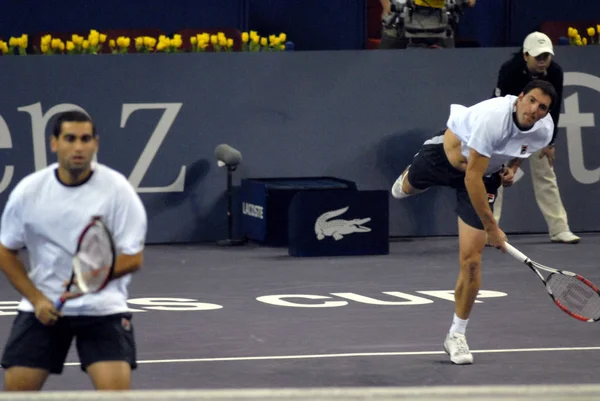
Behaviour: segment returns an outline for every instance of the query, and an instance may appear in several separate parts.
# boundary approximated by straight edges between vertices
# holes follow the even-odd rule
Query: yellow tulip
[[[50,46],[52,49],[56,49],[58,46],[60,40],[61,39],[56,38],[52,39]]]
[[[211,35],[210,40],[210,41],[213,45],[217,44],[218,40],[218,37],[215,35]]]
[[[107,35],[105,34],[100,34],[100,40],[99,38],[100,43],[104,43],[106,41],[107,37]]]
[[[47,44],[43,44],[40,46],[42,53],[47,53],[49,49],[49,46]]]
[[[161,51],[165,49],[166,48],[166,44],[165,46],[164,42],[159,42],[156,47],[156,50]]]
[[[247,32],[243,32],[242,35],[242,39],[243,43],[247,43],[249,39],[249,34]]]
[[[285,50],[286,46],[282,44],[281,46],[280,44],[280,50]]]
[[[252,31],[251,29],[250,33],[250,37],[257,36],[258,36],[258,35],[257,31]]]
[[[234,43],[233,39],[229,38],[228,40],[227,38],[227,47],[232,48]]]
[[[174,39],[177,41],[182,41],[182,35],[180,34],[175,34],[173,38]]]
[[[582,40],[582,42],[584,46],[587,45],[588,41],[586,40],[588,39],[584,37]]]
[[[143,38],[143,45],[149,47],[154,47],[156,44],[157,40],[154,38],[146,36],[146,37]]]
[[[579,38],[575,40],[575,44],[578,46],[582,46],[583,43],[581,39]]]
[[[143,40],[145,40],[141,37],[136,37],[135,39],[135,43],[136,47],[142,47],[143,45]]]
[[[18,44],[20,41],[21,40],[13,37],[12,36],[9,40],[9,45],[12,47],[18,46]]]
[[[41,39],[41,44],[45,45],[49,45],[52,39],[50,34],[43,36]]]
[[[171,41],[171,45],[177,48],[180,48],[183,44],[183,42],[180,35],[179,36],[180,37],[174,37]],[[175,35],[177,36],[179,35]]]
[[[90,45],[88,40],[84,40],[82,44],[83,49],[88,49]]]
[[[279,38],[280,43],[284,43],[286,41],[287,37],[285,33],[280,33]]]
[[[600,25],[599,23],[596,27],[596,31],[600,34]]]
[[[89,41],[90,46],[94,47],[98,45],[99,43],[99,36],[91,36],[88,41]]]
[[[125,47],[129,47],[131,43],[131,39],[127,37],[125,37],[123,42],[123,46]]]
[[[258,44],[260,41],[260,36],[256,35],[251,35],[251,40],[254,44]]]
[[[28,36],[27,34],[23,34],[21,37],[21,47],[23,48],[27,48],[28,44]]]
[[[208,43],[203,43],[199,45],[200,48],[205,49],[206,49],[207,46],[208,48]]]
[[[84,38],[81,36],[77,35],[73,35],[72,38],[72,40],[76,45],[81,46],[83,44]]]
[[[110,39],[112,40],[109,40],[109,47],[113,48],[116,47],[116,44],[114,39]]]
[[[99,37],[99,32],[96,30],[90,30],[89,37]]]
[[[65,45],[61,40],[58,47],[58,48],[61,52],[64,51],[65,47]]]
[[[587,30],[588,37],[589,36],[594,36],[596,32],[594,28],[595,27],[589,27]]]
[[[192,37],[190,38],[190,42],[192,45],[196,45],[198,42],[198,38],[196,37]]]
[[[73,51],[75,48],[75,46],[73,42],[71,41],[67,41],[66,45],[66,49],[69,51]]]
[[[263,46],[267,46],[267,38],[264,37],[260,39],[260,44]]]

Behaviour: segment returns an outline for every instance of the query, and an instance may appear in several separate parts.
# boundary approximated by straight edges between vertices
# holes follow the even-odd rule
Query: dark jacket
[[[499,71],[497,86],[494,92],[493,97],[512,95],[518,96],[529,82],[534,78],[528,70],[524,58],[520,52],[502,65]],[[550,65],[544,75],[535,77],[535,78],[545,80],[551,83],[554,87],[557,93],[557,102],[551,106],[550,113],[555,126],[552,139],[550,144],[554,143],[557,131],[560,112],[563,99],[563,84],[564,76],[563,71],[559,64],[552,60]]]

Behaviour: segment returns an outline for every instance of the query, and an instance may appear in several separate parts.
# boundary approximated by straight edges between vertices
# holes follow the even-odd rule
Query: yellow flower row
[[[92,29],[86,37],[75,34],[71,35],[71,40],[64,41],[59,38],[54,38],[49,34],[42,36],[38,48],[34,45],[34,49],[43,54],[97,54],[102,51],[108,35]],[[178,52],[183,46],[182,35],[176,34],[172,37],[161,35],[157,38],[146,36],[133,38],[136,51],[141,53],[160,52]],[[261,37],[256,31],[242,32],[242,51],[277,51],[284,50],[287,37],[285,33]],[[199,33],[189,38],[192,52],[205,51],[210,45],[214,51],[232,51],[234,44],[234,40],[227,37],[222,31],[215,34]],[[8,43],[0,40],[0,54],[15,54],[15,49],[20,54],[25,55],[29,44],[28,35],[24,34],[19,37],[11,37]],[[132,38],[122,36],[115,39],[109,39],[108,45],[112,53],[117,54],[127,53],[131,45]]]
[[[587,37],[582,37],[576,28],[570,27],[568,29],[567,35],[569,39],[569,43],[573,45],[582,46],[588,45],[588,43],[592,44],[596,43],[600,43],[600,23],[595,27],[589,27],[585,30],[589,38],[589,41]],[[599,37],[595,38],[595,36],[597,33]]]
[[[5,41],[0,40],[0,54],[7,54],[9,53],[14,54],[16,49],[20,55],[26,55],[26,50],[28,46],[28,34],[23,34],[19,37],[10,37],[8,42],[3,42]]]

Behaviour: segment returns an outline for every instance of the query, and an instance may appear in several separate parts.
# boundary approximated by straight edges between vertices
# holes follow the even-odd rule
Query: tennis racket
[[[559,308],[576,319],[586,322],[595,322],[600,320],[600,292],[597,286],[578,274],[568,271],[554,269],[536,262],[532,260],[507,242],[505,242],[506,248],[509,254],[529,267],[534,271],[545,285],[548,293]],[[552,273],[545,279],[538,269]]]
[[[103,289],[108,283],[113,273],[116,258],[114,242],[108,229],[102,221],[100,217],[94,216],[82,231],[78,240],[76,252],[72,259],[72,273],[69,281],[66,287],[66,293],[74,293],[80,296],[89,293],[94,293]],[[64,294],[55,302],[56,309],[61,310],[67,300]]]

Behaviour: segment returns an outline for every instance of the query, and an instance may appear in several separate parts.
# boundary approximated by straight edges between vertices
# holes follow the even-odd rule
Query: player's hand
[[[544,147],[540,152],[539,158],[547,157],[549,165],[552,167],[555,159],[555,149],[553,145],[549,145],[549,146]]]
[[[487,238],[487,245],[499,249],[503,252],[506,252],[506,244],[507,238],[504,232],[497,226],[491,229],[486,230]]]
[[[63,316],[56,308],[52,302],[47,298],[43,297],[34,304],[36,318],[44,325],[49,326],[55,324],[59,317]]]
[[[508,167],[504,167],[504,169],[501,175],[501,182],[503,187],[509,187],[513,185],[515,176],[515,172],[512,168]]]

